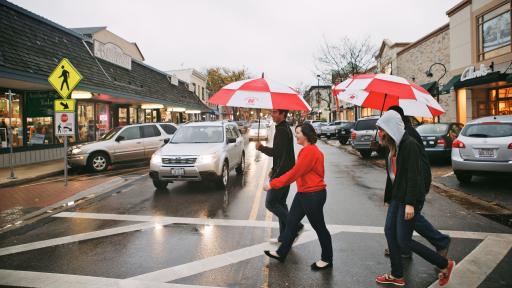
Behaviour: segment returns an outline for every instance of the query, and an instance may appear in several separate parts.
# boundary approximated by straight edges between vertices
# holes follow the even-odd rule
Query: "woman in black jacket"
[[[376,282],[404,286],[403,271],[401,253],[402,249],[410,250],[440,269],[439,280],[440,287],[448,283],[452,271],[455,265],[455,261],[450,261],[424,245],[412,239],[416,216],[420,215],[431,180],[430,171],[426,154],[421,147],[419,143],[405,133],[404,124],[399,113],[395,111],[388,111],[376,122],[379,129],[379,138],[390,150],[386,163],[388,177],[385,192],[385,202],[389,204],[385,227],[385,233],[390,252],[391,274],[385,274],[377,277]]]

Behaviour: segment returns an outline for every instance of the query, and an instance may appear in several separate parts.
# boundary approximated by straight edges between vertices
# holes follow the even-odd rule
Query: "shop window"
[[[120,107],[118,109],[118,118],[119,126],[122,127],[127,125],[128,123],[128,108]]]
[[[480,61],[491,58],[511,52],[511,7],[509,2],[477,18],[479,59]]]
[[[130,120],[129,124],[133,124],[137,123],[137,108],[133,107],[130,107],[129,110],[129,116]]]
[[[140,109],[139,107],[138,112],[138,123],[145,123],[145,111],[144,109]]]
[[[77,116],[79,139],[80,142],[88,142],[96,140],[95,135],[95,130],[94,103],[83,102],[79,102],[77,106]]]
[[[27,117],[28,144],[31,145],[50,144],[54,144],[53,121],[53,117]]]
[[[110,114],[109,105],[104,103],[96,103],[96,139],[100,138],[107,133],[110,129],[110,119],[111,115]]]
[[[151,123],[152,121],[152,110],[148,109],[143,110],[145,111],[145,115],[144,119],[145,119],[144,123]]]
[[[9,127],[13,128],[12,129],[13,137],[13,147],[19,147],[23,145],[23,133],[22,120],[20,106],[20,95],[18,94],[12,96],[12,119],[11,117],[9,101],[9,96],[3,93],[8,92],[2,90],[0,96],[0,148],[4,148],[9,147],[9,143],[10,139],[9,134]]]
[[[485,108],[487,108],[487,115],[512,115],[512,87],[505,87],[507,88],[493,89],[489,91],[489,105]]]

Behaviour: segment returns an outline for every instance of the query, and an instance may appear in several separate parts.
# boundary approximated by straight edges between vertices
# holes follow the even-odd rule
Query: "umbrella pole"
[[[257,109],[258,117],[258,131],[257,138],[259,142],[260,139],[260,119],[261,109]]]
[[[381,108],[380,117],[382,117],[384,110],[385,104],[387,97],[387,93],[385,93],[384,100]],[[377,140],[378,130],[377,128],[374,139]]]

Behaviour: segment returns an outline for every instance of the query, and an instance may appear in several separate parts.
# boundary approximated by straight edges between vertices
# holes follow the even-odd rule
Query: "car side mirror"
[[[166,144],[168,144],[170,140],[170,138],[165,138],[163,142]]]
[[[236,138],[228,138],[227,141],[228,144],[235,143],[236,143]]]
[[[123,136],[117,136],[115,140],[116,142],[120,142],[124,140],[126,138]]]

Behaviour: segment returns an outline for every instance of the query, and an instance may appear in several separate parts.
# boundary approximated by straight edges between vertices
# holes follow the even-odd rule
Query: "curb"
[[[438,182],[432,181],[431,185],[432,185],[434,191],[439,194],[453,201],[467,209],[473,212],[481,214],[512,214],[512,210],[496,204],[497,203],[492,203],[461,191],[448,187]],[[359,154],[348,145],[343,145],[337,146],[330,143],[325,139],[321,140],[326,144],[343,150],[348,153],[359,157]],[[376,166],[382,168],[386,166],[371,159],[367,161]]]
[[[46,173],[31,177],[27,178],[17,179],[0,183],[0,188],[12,187],[17,185],[26,184],[34,181],[43,179],[49,177],[56,176],[62,174],[64,170],[60,170],[58,171],[54,171]]]
[[[126,186],[146,177],[148,175],[146,174],[138,176],[134,176],[130,178],[126,178],[126,176],[118,176],[111,180],[79,192],[72,196],[53,204],[23,216],[14,223],[8,224],[0,229],[0,235],[4,234],[34,223],[39,220],[55,215],[72,207],[75,208],[81,205],[88,204],[100,199],[104,194],[114,193],[118,190],[122,190]]]

